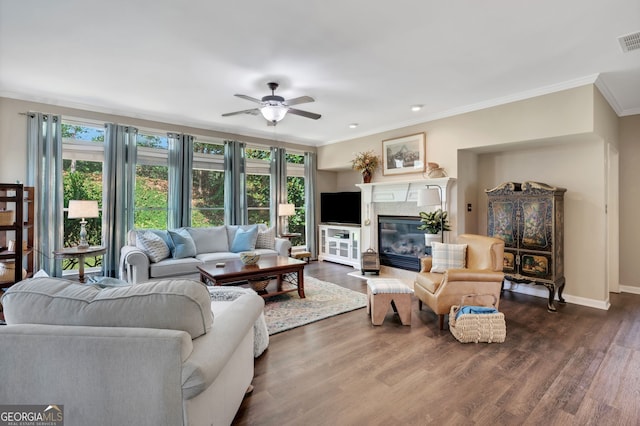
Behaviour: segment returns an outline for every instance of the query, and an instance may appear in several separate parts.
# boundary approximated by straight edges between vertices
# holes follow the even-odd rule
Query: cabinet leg
[[[559,282],[557,287],[557,291],[559,303],[565,304],[566,302],[562,295],[564,289],[565,283],[565,279],[563,276],[562,278]]]
[[[544,286],[548,289],[549,293],[548,301],[548,305],[547,307],[549,312],[553,312],[555,313],[557,311],[554,303],[555,295],[555,284],[551,283],[543,283]]]

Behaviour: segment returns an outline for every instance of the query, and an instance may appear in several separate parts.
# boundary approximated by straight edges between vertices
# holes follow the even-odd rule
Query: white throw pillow
[[[146,253],[152,263],[155,263],[167,258],[171,255],[169,248],[165,242],[161,237],[150,231],[137,232],[136,239],[136,246]]]
[[[259,230],[258,233],[255,248],[258,249],[275,249],[275,227],[272,227],[265,230]]]
[[[448,244],[436,242],[432,242],[432,265],[431,272],[443,273],[448,269],[460,269],[465,267],[467,244]]]

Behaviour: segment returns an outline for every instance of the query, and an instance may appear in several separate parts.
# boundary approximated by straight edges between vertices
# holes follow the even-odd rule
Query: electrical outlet
[[[472,205],[471,203],[467,203],[467,212],[472,212]]]

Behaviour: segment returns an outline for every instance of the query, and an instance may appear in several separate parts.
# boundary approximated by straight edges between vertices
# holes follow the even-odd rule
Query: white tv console
[[[330,224],[321,224],[319,227],[319,242],[320,252],[318,258],[319,261],[329,261],[352,266],[360,271],[361,265],[361,231],[360,226],[352,225]]]

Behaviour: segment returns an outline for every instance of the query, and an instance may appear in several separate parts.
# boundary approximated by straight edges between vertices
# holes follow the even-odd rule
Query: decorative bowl
[[[242,252],[239,254],[241,262],[246,265],[251,265],[255,264],[259,261],[260,257],[260,255],[255,252],[251,251],[246,251],[248,252]]]

